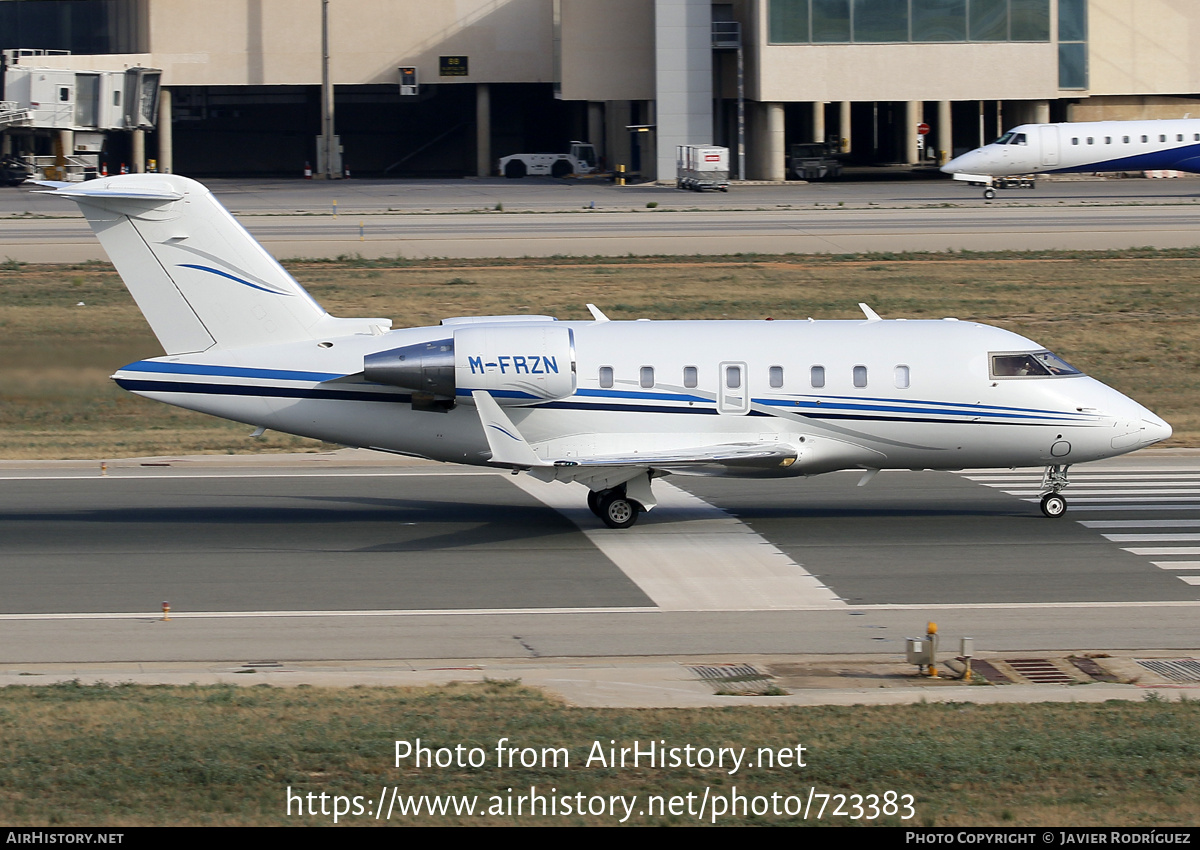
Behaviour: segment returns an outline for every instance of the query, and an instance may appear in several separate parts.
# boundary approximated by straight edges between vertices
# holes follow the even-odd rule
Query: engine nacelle
[[[554,324],[542,324],[533,326],[476,326],[457,329],[454,335],[456,385],[459,397],[469,399],[473,390],[487,390],[501,406],[527,405],[570,396],[576,391],[577,375],[573,333],[570,328]]]
[[[567,397],[575,393],[577,378],[573,333],[569,327],[545,324],[530,326],[513,325],[474,325],[455,328],[453,338],[411,345],[367,355],[364,360],[364,377],[368,380],[408,389],[421,396],[413,401],[422,405],[459,399],[470,402],[471,391],[486,390],[503,406],[528,405]]]

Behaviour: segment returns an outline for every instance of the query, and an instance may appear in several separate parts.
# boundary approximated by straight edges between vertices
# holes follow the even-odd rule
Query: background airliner
[[[174,175],[130,175],[56,186],[55,194],[76,200],[167,353],[118,369],[113,380],[138,395],[249,424],[348,445],[454,462],[521,470],[544,480],[583,483],[591,509],[610,527],[625,528],[655,504],[651,481],[667,474],[803,476],[845,469],[864,470],[863,484],[879,469],[1045,466],[1043,513],[1061,516],[1069,464],[1119,455],[1167,438],[1172,429],[1154,414],[1021,336],[975,322],[883,320],[866,306],[859,321],[612,321],[591,305],[592,322],[562,322],[536,315],[445,318],[439,326],[392,330],[390,320],[332,318],[199,183]]]
[[[1050,173],[1168,170],[1200,172],[1200,119],[1178,119],[1020,125],[1006,132],[995,142],[952,159],[941,170],[973,185],[984,185],[987,199],[996,196],[991,180],[996,177]]]

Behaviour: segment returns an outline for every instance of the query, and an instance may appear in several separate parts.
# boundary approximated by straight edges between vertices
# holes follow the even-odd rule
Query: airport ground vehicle
[[[789,146],[788,155],[788,174],[799,180],[818,180],[838,178],[842,173],[842,161],[837,156],[836,145],[824,143],[795,143]]]
[[[677,188],[696,191],[711,189],[727,192],[729,185],[729,150],[723,147],[696,145],[679,145],[677,149]]]
[[[499,171],[505,177],[515,179],[531,176],[546,175],[558,178],[595,173],[599,168],[598,161],[593,144],[576,141],[571,141],[569,153],[519,153],[503,157],[499,162]]]

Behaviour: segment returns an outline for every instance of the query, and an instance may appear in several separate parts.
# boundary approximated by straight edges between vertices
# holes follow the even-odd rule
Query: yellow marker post
[[[930,643],[930,662],[928,668],[928,674],[930,678],[938,678],[938,674],[936,666],[937,636],[938,627],[935,622],[930,621],[927,625],[927,634],[926,638]]]
[[[162,610],[163,612],[162,621],[169,621],[170,619],[169,615],[170,609],[170,605],[168,601],[162,601]]]
[[[625,186],[625,166],[619,163],[616,167],[616,175],[615,182],[617,186]]]
[[[332,202],[332,207],[333,217],[336,219],[338,216],[338,211],[337,206],[338,202],[335,198]]]

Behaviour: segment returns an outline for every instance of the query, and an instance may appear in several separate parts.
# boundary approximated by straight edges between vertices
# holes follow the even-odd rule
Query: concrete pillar
[[[132,162],[130,166],[130,173],[145,173],[145,131],[141,129],[134,129],[131,134],[132,152]]]
[[[477,159],[476,164],[477,176],[482,177],[490,176],[493,170],[491,148],[490,91],[489,84],[479,83],[476,87],[476,143]]]
[[[767,103],[762,105],[765,112],[765,132],[762,140],[763,162],[763,179],[774,181],[782,181],[786,179],[786,164],[784,107],[782,103]]]
[[[170,89],[162,88],[160,94],[158,125],[158,156],[157,168],[160,173],[173,173],[173,136],[172,113],[172,94]]]
[[[604,117],[605,113],[603,102],[588,102],[587,107],[587,137],[585,141],[590,142],[595,148],[598,157],[606,157],[607,152],[606,145]]]
[[[605,113],[607,118],[605,143],[608,168],[615,170],[618,164],[625,166],[627,173],[630,169],[632,161],[631,153],[630,134],[626,128],[631,122],[631,106],[629,101],[611,101],[606,103]]]
[[[1050,123],[1050,105],[1048,100],[1039,100],[1034,102],[1034,119],[1033,123],[1040,123],[1038,124]]]
[[[677,145],[711,144],[713,136],[713,84],[711,32],[712,28],[712,8],[710,0],[654,0],[655,80],[656,170],[655,179],[675,184]],[[653,164],[644,161],[643,172],[648,173]]]
[[[851,102],[847,101],[843,101],[839,103],[839,118],[838,131],[840,139],[840,149],[842,153],[851,153]]]
[[[937,124],[936,141],[938,148],[937,161],[939,165],[943,165],[953,157],[952,118],[951,101],[939,101],[937,109]]]
[[[904,119],[902,127],[902,131],[905,135],[904,154],[906,163],[913,164],[920,162],[919,135],[916,128],[923,121],[923,101],[907,101],[904,106]]]
[[[0,157],[6,157],[12,155],[12,138],[6,133],[0,133]]]
[[[812,103],[812,142],[825,143],[826,132],[825,117],[825,106],[824,102],[819,101]]]

